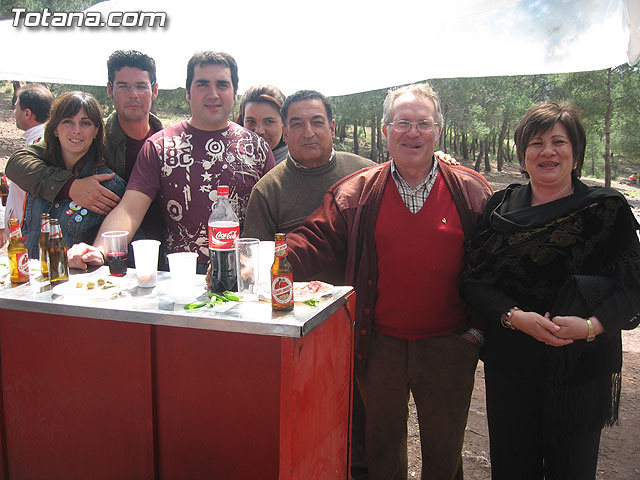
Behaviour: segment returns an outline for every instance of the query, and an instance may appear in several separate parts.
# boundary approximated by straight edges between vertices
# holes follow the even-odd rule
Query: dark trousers
[[[356,375],[366,413],[366,461],[370,480],[406,480],[408,467],[407,452],[407,426],[409,393],[413,393],[417,410],[420,432],[422,459],[422,479],[427,480],[445,480],[462,479],[462,462],[461,453],[478,356],[478,347],[456,334],[411,341],[391,337],[373,331],[369,343],[367,365],[364,372]]]
[[[586,433],[559,436],[547,419],[551,399],[549,383],[537,378],[522,380],[496,371],[485,364],[486,403],[490,440],[490,454],[493,480],[509,480],[513,479],[526,480],[595,480],[601,430]]]
[[[353,392],[352,413],[351,455],[351,480],[368,480],[368,471],[366,463],[366,418],[365,409],[357,383],[354,378]]]

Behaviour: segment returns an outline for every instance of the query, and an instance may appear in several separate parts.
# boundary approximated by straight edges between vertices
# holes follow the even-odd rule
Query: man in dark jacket
[[[356,378],[366,409],[366,447],[369,479],[402,480],[407,479],[407,421],[409,392],[413,393],[419,419],[424,479],[462,479],[461,452],[482,332],[472,324],[470,313],[457,292],[463,264],[463,241],[470,236],[491,192],[489,184],[477,173],[463,167],[448,165],[434,158],[434,150],[441,132],[443,121],[439,99],[427,83],[390,91],[384,103],[383,127],[392,161],[359,171],[336,183],[325,195],[322,206],[286,237],[295,277],[306,278],[325,268],[332,259],[344,259],[345,282],[356,289],[355,360]]]

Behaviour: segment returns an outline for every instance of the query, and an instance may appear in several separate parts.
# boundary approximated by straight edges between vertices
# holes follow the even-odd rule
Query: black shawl
[[[486,364],[505,373],[523,378],[534,377],[549,382],[553,405],[550,420],[571,431],[601,427],[617,421],[622,357],[620,329],[636,327],[640,313],[640,248],[636,231],[639,227],[624,197],[613,189],[586,186],[576,179],[573,194],[549,203],[531,207],[531,185],[511,185],[490,199],[474,236],[466,248],[467,264],[463,274],[462,295],[487,320],[486,342],[481,355]],[[564,347],[550,347],[521,332],[506,329],[500,325],[500,316],[512,306],[542,314],[587,316],[596,315],[607,331],[590,344],[582,339]]]

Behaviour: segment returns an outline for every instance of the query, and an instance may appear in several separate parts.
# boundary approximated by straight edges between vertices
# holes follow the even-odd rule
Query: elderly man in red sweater
[[[303,224],[288,235],[289,255],[296,276],[306,278],[325,268],[328,260],[345,258],[345,282],[356,289],[355,363],[356,377],[366,409],[366,450],[370,480],[405,480],[407,476],[407,423],[409,391],[413,394],[417,409],[421,436],[423,479],[463,479],[461,452],[482,333],[472,322],[470,312],[459,296],[458,289],[463,263],[463,241],[471,235],[491,190],[485,179],[467,168],[437,161],[433,154],[444,123],[439,99],[428,83],[391,90],[384,103],[383,124],[392,161],[354,173],[337,183],[325,195],[322,206],[307,218]]]

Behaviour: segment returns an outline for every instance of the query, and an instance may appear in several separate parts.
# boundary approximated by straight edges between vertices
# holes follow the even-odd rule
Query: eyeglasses
[[[145,83],[137,83],[133,85],[126,83],[120,83],[120,82],[115,85],[112,85],[115,91],[124,93],[129,92],[131,88],[135,89],[138,93],[147,93],[151,91],[153,84]]]
[[[412,125],[416,125],[418,131],[423,133],[432,132],[438,124],[429,120],[420,120],[416,122],[412,122],[405,120],[398,120],[398,121],[390,123],[389,126],[393,127],[394,130],[398,132],[404,133],[409,131]]]

